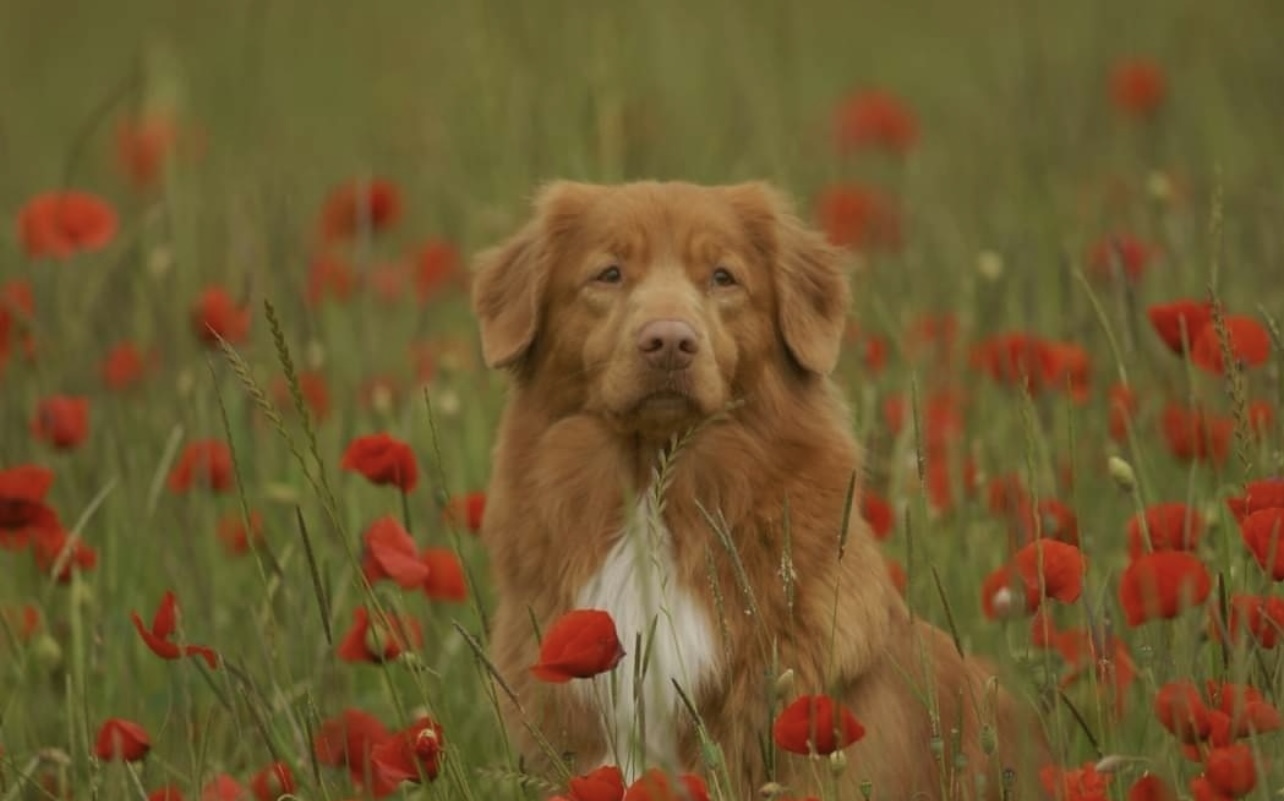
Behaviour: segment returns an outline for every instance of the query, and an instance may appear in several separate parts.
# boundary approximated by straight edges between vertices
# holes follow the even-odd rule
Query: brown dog
[[[611,187],[558,182],[540,192],[532,220],[505,244],[481,255],[473,296],[486,363],[511,370],[514,383],[500,424],[483,531],[499,600],[490,634],[493,662],[520,702],[509,707],[509,727],[529,765],[548,767],[549,746],[577,772],[614,762],[633,777],[646,768],[705,770],[696,722],[679,696],[681,687],[734,783],[733,798],[749,798],[768,780],[817,794],[831,769],[772,747],[772,718],[797,694],[831,694],[853,710],[868,734],[845,752],[844,799],[864,783],[881,799],[997,797],[1001,783],[1033,774],[1043,738],[978,662],[962,658],[944,633],[911,619],[859,514],[845,505],[862,460],[843,403],[828,376],[837,363],[850,298],[839,252],[799,222],[778,194],[762,183],[720,187],[648,182]],[[611,611],[628,654],[612,674],[556,686],[537,682],[527,669],[539,660],[537,633],[574,607]]]

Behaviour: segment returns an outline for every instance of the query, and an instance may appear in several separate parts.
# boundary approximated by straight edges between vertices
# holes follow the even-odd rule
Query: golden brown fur
[[[720,633],[718,675],[694,697],[700,715],[724,756],[740,799],[773,778],[802,794],[829,770],[802,757],[776,753],[774,771],[763,758],[773,719],[772,688],[780,671],[794,670],[794,694],[836,693],[867,726],[867,737],[847,751],[844,798],[854,798],[857,783],[871,781],[877,798],[977,797],[972,779],[942,775],[936,766],[953,764],[951,729],[959,729],[968,772],[984,772],[991,792],[998,787],[1001,764],[1031,774],[1020,752],[1042,740],[1004,691],[994,694],[985,665],[960,658],[948,637],[930,626],[914,623],[889,579],[879,551],[855,512],[840,560],[839,545],[848,483],[862,465],[845,406],[827,375],[835,368],[850,296],[838,253],[796,218],[779,195],[764,184],[713,187],[649,182],[610,187],[558,182],[539,193],[533,219],[508,242],[482,255],[473,293],[486,362],[512,371],[511,393],[500,424],[483,532],[499,600],[489,635],[494,663],[521,700],[521,711],[509,706],[509,730],[530,766],[547,766],[518,717],[538,727],[578,773],[603,760],[604,741],[594,713],[568,685],[539,685],[527,672],[539,653],[532,620],[542,629],[575,604],[577,592],[597,571],[624,522],[626,498],[646,489],[657,457],[670,438],[736,402],[724,416],[701,427],[677,456],[664,519],[673,536],[675,578],[703,603]],[[700,350],[680,377],[648,367],[637,351],[638,327],[656,318],[686,320],[699,335]],[[689,716],[680,715],[679,748],[686,770],[702,768]],[[734,559],[700,508],[723,520],[738,553]],[[994,725],[1000,748],[993,760],[982,751],[980,731]],[[710,276],[717,265],[729,269],[736,284],[724,286]],[[611,264],[622,270],[618,284],[602,278]],[[736,558],[748,579],[750,598],[737,578]],[[931,750],[934,737],[946,746],[940,758]]]

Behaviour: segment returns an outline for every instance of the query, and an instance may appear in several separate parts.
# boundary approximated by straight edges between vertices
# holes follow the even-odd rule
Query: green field
[[[169,784],[189,799],[275,798],[251,780],[274,761],[289,766],[300,799],[366,798],[313,744],[324,722],[351,708],[371,713],[393,732],[428,714],[441,725],[445,744],[436,781],[401,785],[391,798],[543,799],[567,789],[526,780],[499,738],[493,684],[476,652],[492,603],[483,548],[455,508],[484,487],[505,377],[483,367],[467,293],[470,256],[516,230],[538,185],[555,177],[604,182],[651,178],[723,183],[765,178],[795,196],[801,214],[824,228],[870,224],[851,246],[852,332],[837,378],[851,401],[853,427],[868,444],[867,490],[894,510],[884,551],[906,571],[914,612],[952,630],[966,650],[996,658],[1039,709],[1063,767],[1105,760],[1106,790],[1070,793],[1065,801],[1124,797],[1145,772],[1198,801],[1220,797],[1201,776],[1212,747],[1250,758],[1258,777],[1242,795],[1265,800],[1284,789],[1284,734],[1254,731],[1188,756],[1154,713],[1160,687],[1185,680],[1251,684],[1269,705],[1284,703],[1284,598],[1245,542],[1254,536],[1225,501],[1284,471],[1284,96],[1283,6],[1270,0],[1215,4],[1189,0],[908,2],[460,2],[24,2],[0,4],[0,472],[0,799],[140,799]],[[1170,619],[1129,626],[1117,589],[1129,565],[1128,520],[1158,502],[1187,503],[1204,535],[1190,549],[1211,576],[1211,592]],[[1044,604],[1074,647],[1037,647],[1026,613],[995,620],[983,612],[983,583],[1033,533],[1077,542],[1089,564],[1081,596]],[[450,549],[466,568],[466,600],[361,579],[362,532],[386,515],[408,523],[418,548]],[[423,643],[381,666],[338,658],[356,608],[375,601],[420,626]],[[339,466],[350,441],[384,431],[413,447],[420,481],[405,497]],[[874,142],[837,147],[835,115],[871,88],[896,99],[876,120],[912,118],[904,154]],[[71,232],[30,223],[33,198],[66,188],[91,193],[109,207],[116,224]],[[1180,298],[1217,304],[1206,342],[1185,359],[1165,348],[1148,311]],[[158,659],[130,620],[134,611],[148,624],[168,589],[183,611],[177,642],[212,647],[219,659]],[[386,224],[334,211],[323,221],[331,193],[380,178],[396,189],[399,213]],[[229,487],[175,491],[187,446],[211,439],[230,445]],[[106,719],[134,720],[151,738],[147,758],[128,763],[94,756]],[[45,502],[60,524],[35,526],[12,470],[27,464],[53,471]],[[1135,59],[1156,65],[1163,95],[1120,101],[1115,71]],[[232,304],[224,346],[210,340],[194,305],[208,288],[223,288]],[[143,362],[126,387],[104,379],[104,360],[120,344],[135,344]],[[262,541],[240,549],[227,532],[257,515]],[[925,345],[924,322],[947,317],[958,329]],[[128,132],[157,119],[169,126],[151,146]],[[1116,417],[1120,383],[1136,394],[1127,425]],[[822,202],[838,186],[848,194],[846,213]],[[1019,502],[1004,507],[998,489],[1014,482]],[[1219,638],[1215,621],[1231,619],[1238,636]],[[1136,673],[1116,694],[1120,666]],[[137,158],[160,157],[148,175]]]

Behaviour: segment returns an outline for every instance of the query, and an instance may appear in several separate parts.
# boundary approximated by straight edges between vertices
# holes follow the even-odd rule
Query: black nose
[[[695,330],[687,323],[680,320],[656,320],[643,325],[638,336],[638,349],[650,365],[659,369],[676,370],[688,367],[699,349],[698,340]]]

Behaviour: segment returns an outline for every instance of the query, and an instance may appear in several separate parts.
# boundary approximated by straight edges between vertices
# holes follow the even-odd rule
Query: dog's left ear
[[[842,265],[842,252],[797,217],[789,200],[781,193],[762,181],[727,187],[729,198],[743,220],[756,246],[771,266],[777,294],[777,326],[789,354],[806,371],[820,375],[830,374],[837,365],[850,302],[850,289]]]

